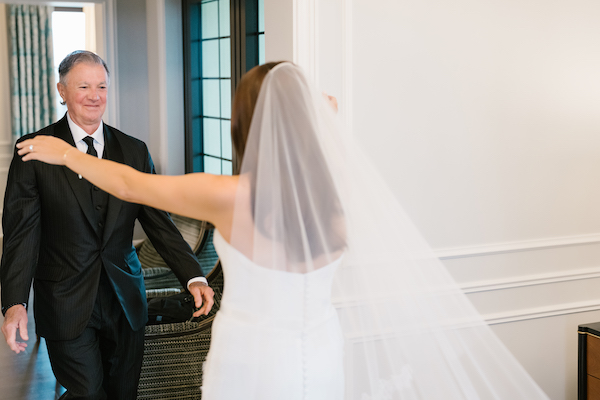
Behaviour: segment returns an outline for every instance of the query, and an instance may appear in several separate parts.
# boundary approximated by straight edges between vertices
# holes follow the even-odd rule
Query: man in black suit
[[[198,262],[167,213],[148,207],[121,201],[99,189],[65,167],[48,165],[37,162],[23,162],[16,152],[10,168],[5,198],[3,220],[4,246],[0,268],[2,308],[5,318],[2,330],[11,349],[18,353],[27,345],[16,340],[17,328],[23,340],[28,340],[26,307],[32,280],[34,289],[34,313],[37,334],[45,338],[52,367],[58,382],[67,389],[63,399],[115,399],[132,400],[136,398],[143,353],[144,327],[147,321],[147,306],[141,266],[131,242],[136,218],[160,254],[172,268],[179,279],[195,297],[197,307],[203,308],[194,315],[207,314],[213,302],[213,292],[206,284]],[[102,123],[109,81],[109,72],[103,60],[92,52],[78,51],[67,56],[59,67],[60,82],[56,86],[69,111],[60,121],[21,139],[39,135],[52,135],[63,139],[84,152],[125,164],[144,172],[155,172],[145,143]]]

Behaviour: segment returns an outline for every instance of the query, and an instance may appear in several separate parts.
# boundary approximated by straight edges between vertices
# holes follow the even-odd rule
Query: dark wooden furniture
[[[595,400],[600,399],[600,322],[581,325],[578,326],[578,400]]]

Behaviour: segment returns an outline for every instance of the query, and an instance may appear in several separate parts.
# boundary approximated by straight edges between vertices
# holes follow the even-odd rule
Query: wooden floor
[[[3,337],[0,333],[0,399],[5,400],[56,400],[65,390],[57,383],[50,366],[44,339],[36,340],[32,311],[30,308],[28,332],[30,339],[25,353],[16,354],[10,350]],[[0,313],[0,325],[4,320]]]

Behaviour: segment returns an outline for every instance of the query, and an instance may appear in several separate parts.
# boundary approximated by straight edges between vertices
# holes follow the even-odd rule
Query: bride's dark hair
[[[253,68],[245,74],[244,74],[237,87],[233,101],[231,120],[231,134],[233,147],[236,158],[236,164],[235,173],[238,173],[242,163],[252,118],[261,86],[265,77],[271,69],[284,61],[266,63]]]
[[[275,142],[272,151],[276,151],[281,164],[272,167],[277,168],[281,178],[277,180],[277,184],[261,186],[260,199],[279,199],[282,208],[279,222],[283,226],[286,232],[294,234],[285,235],[284,244],[287,250],[288,260],[303,262],[307,255],[313,259],[323,255],[336,253],[345,247],[345,226],[342,208],[329,166],[318,138],[324,134],[316,124],[309,124],[300,132],[294,132],[297,136],[292,140],[279,140]],[[243,158],[246,151],[249,157],[244,167],[244,172],[255,171],[253,164],[258,160],[249,155],[259,151],[257,137],[248,143],[250,127],[254,117],[260,125],[262,116],[254,116],[255,109],[264,79],[271,70],[282,62],[271,62],[253,68],[241,79],[236,91],[232,109],[232,141],[237,159],[236,173],[240,173]],[[311,98],[294,98],[293,93],[309,83],[292,79],[282,92],[291,94],[289,100],[294,102],[294,117],[306,121],[315,121],[314,108]],[[255,202],[260,201],[257,197],[256,176],[250,174],[252,211],[256,226],[262,234],[273,239],[272,224],[272,215],[257,215]],[[299,235],[306,237],[308,249],[298,249]],[[296,148],[292,150],[288,145],[293,142]]]

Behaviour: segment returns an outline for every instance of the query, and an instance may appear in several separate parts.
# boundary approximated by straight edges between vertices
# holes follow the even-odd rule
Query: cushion
[[[205,231],[207,224],[206,222],[182,216],[175,214],[171,214],[171,218],[181,233],[184,239],[190,246],[195,253],[197,251]],[[150,240],[144,240],[138,252],[138,257],[143,268],[156,268],[160,267],[164,268],[168,268],[167,265],[155,249]]]

